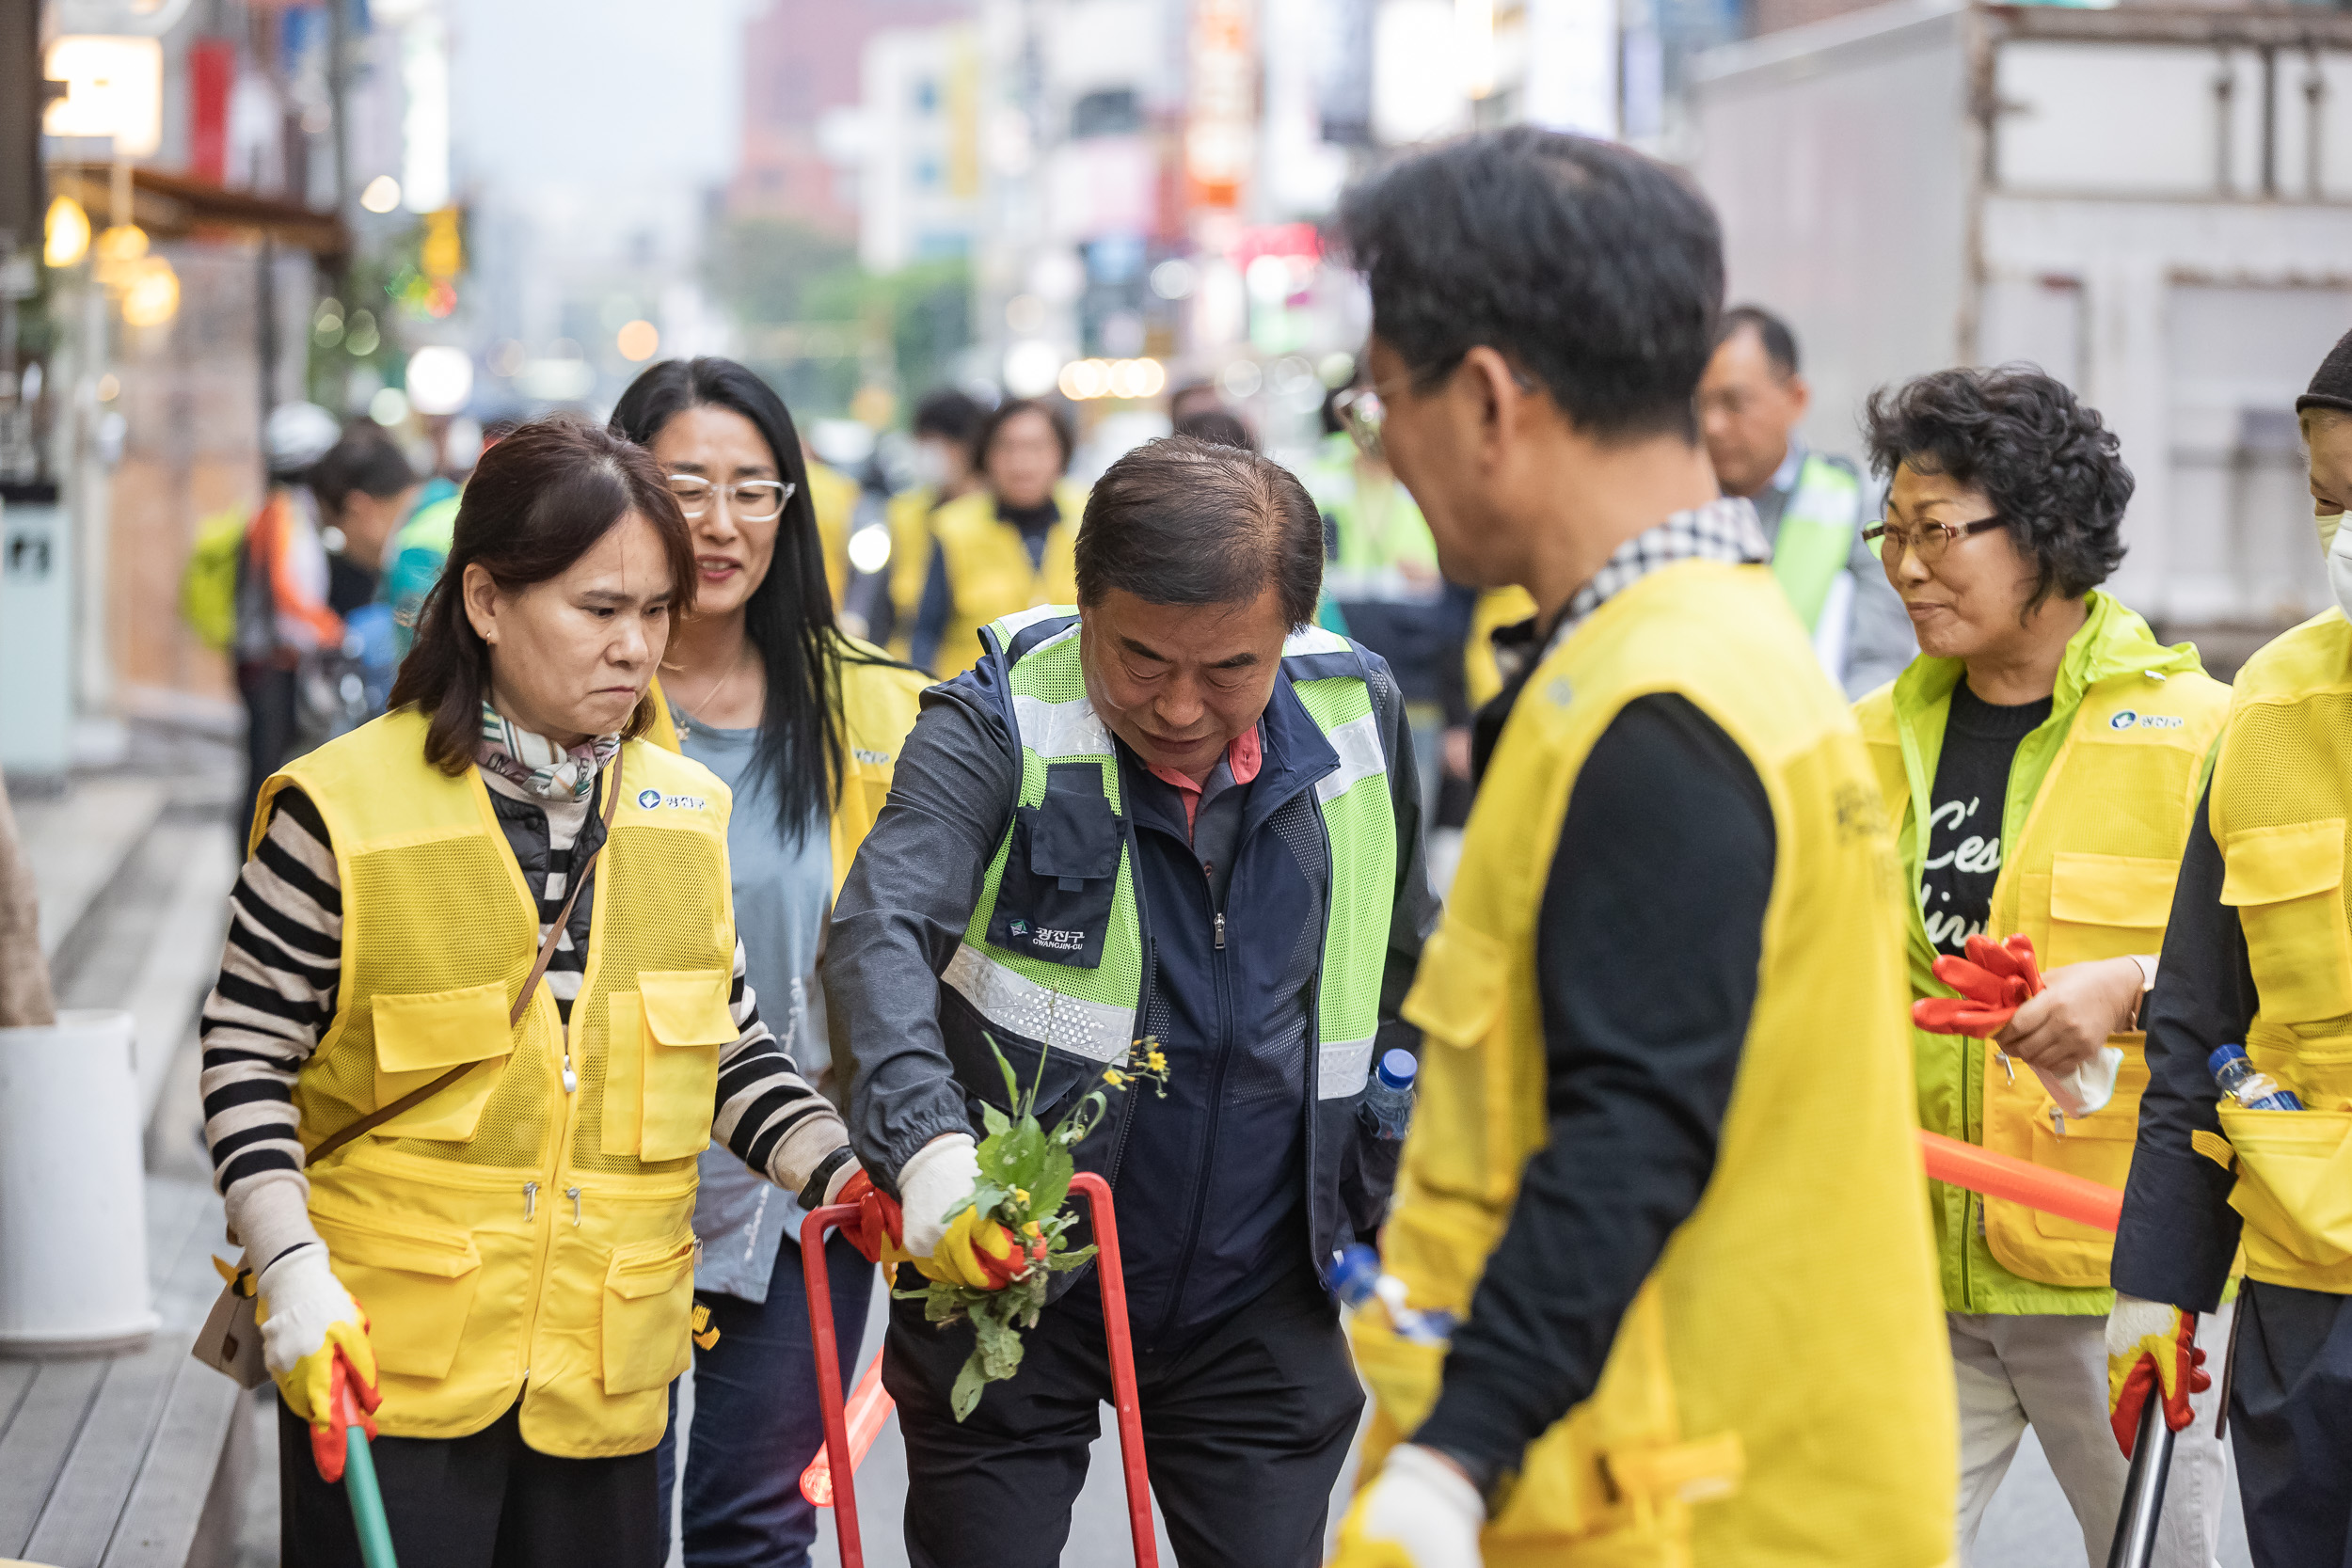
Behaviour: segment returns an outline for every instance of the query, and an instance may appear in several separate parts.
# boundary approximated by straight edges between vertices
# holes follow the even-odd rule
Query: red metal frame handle
[[[1073,1179],[1070,1191],[1086,1197],[1098,1250],[1095,1272],[1102,1296],[1125,1487],[1137,1568],[1159,1568],[1121,1261],[1111,1192],[1100,1176],[1082,1172]],[[826,1230],[856,1223],[859,1212],[855,1205],[834,1205],[808,1212],[802,1227],[801,1243],[804,1285],[807,1293],[839,1556],[843,1568],[864,1568],[854,1483],[854,1459],[848,1429],[824,1243]]]

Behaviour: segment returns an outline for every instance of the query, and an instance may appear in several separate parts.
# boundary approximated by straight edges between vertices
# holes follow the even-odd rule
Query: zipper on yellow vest
[[[570,1063],[571,1045],[568,1022],[561,1016],[543,977],[539,995],[534,1000],[534,1011],[542,1007],[557,1015],[553,1020],[561,1044],[564,1113],[555,1131],[555,1138],[542,1180],[526,1184],[526,1217],[530,1219],[537,1192],[543,1186],[551,1193],[557,1191],[568,1159],[578,1104],[577,1081]],[[525,1357],[528,1362],[535,1340],[555,1234],[555,1214],[551,1204],[549,1220],[546,1222],[531,1282],[531,1309],[524,1335]],[[579,1188],[573,1185],[566,1196],[572,1197],[578,1226]],[[527,1364],[522,1372],[526,1396],[532,1369]]]

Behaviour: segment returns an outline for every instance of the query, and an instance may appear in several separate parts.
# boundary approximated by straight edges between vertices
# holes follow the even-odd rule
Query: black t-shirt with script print
[[[1960,957],[1968,936],[1984,932],[2001,863],[2003,812],[2010,771],[2018,743],[2051,716],[2053,698],[2014,705],[1992,705],[1974,696],[1964,678],[1954,689],[1931,793],[1932,808],[1928,850],[1917,893],[1926,932],[1936,950]],[[2010,933],[1992,933],[1996,941]]]

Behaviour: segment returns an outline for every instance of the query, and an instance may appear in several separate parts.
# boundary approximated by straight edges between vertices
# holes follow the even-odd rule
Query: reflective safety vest
[[[278,788],[300,787],[326,822],[341,884],[343,927],[337,1011],[293,1090],[305,1148],[467,1061],[486,1064],[309,1169],[310,1212],[342,1281],[368,1311],[385,1394],[377,1423],[387,1436],[453,1438],[482,1430],[520,1400],[520,1435],[533,1450],[568,1458],[642,1452],[664,1431],[668,1384],[690,1365],[697,1154],[710,1143],[720,1051],[738,1037],[729,1010],[735,937],[725,841],[729,794],[701,765],[634,740],[618,756],[619,809],[596,868],[592,934],[567,1032],[545,981],[516,1026],[506,1017],[537,953],[540,915],[476,768],[452,779],[424,760],[425,720],[405,708],[338,738],[289,765],[263,786],[254,843]]]
[[[1808,634],[1818,634],[1821,613],[1839,574],[1846,571],[1860,523],[1861,487],[1855,473],[1818,453],[1809,453],[1803,461],[1795,485],[1783,511],[1772,551],[1772,571]]]
[[[1548,1142],[1547,1066],[1534,932],[1569,795],[1586,755],[1619,709],[1640,696],[1671,691],[1691,700],[1741,748],[1770,798],[1778,843],[1756,999],[1712,1178],[1621,1321],[1596,1389],[1527,1449],[1518,1481],[1483,1533],[1488,1568],[1677,1568],[1692,1563],[1930,1568],[1952,1558],[1955,1416],[1947,1339],[1937,1301],[1912,1125],[1898,896],[1890,846],[1850,712],[1820,670],[1766,569],[1692,561],[1655,571],[1606,602],[1535,669],[1509,718],[1478,794],[1448,907],[1404,1007],[1427,1038],[1397,1206],[1383,1237],[1384,1259],[1417,1307],[1468,1313],[1487,1257],[1503,1240],[1526,1161]],[[1350,1325],[1359,1364],[1379,1404],[1364,1465],[1420,1425],[1438,1393],[1444,1351],[1397,1338],[1381,1311],[1365,1310]]]
[[[918,715],[921,692],[932,684],[928,676],[902,665],[882,662],[888,657],[870,643],[836,632],[842,650],[839,721],[843,742],[843,780],[828,817],[833,889],[837,895],[857,850],[886,800],[894,775],[896,759]],[[673,753],[682,753],[680,739],[659,679],[650,690],[656,717],[643,736],[647,742]],[[772,803],[755,802],[751,808],[772,810]]]
[[[2255,1067],[2298,1095],[2304,1111],[2251,1111],[2223,1098],[2218,1111],[2226,1148],[2201,1131],[2193,1139],[2200,1150],[2234,1168],[2239,1179],[2228,1200],[2242,1215],[2246,1274],[2266,1283],[2340,1294],[2352,1293],[2352,920],[2347,920],[2347,821],[2352,821],[2352,626],[2332,608],[2268,643],[2240,671],[2214,777],[2210,828],[2226,865],[2221,900],[2237,911],[2259,1003],[2245,1043]]]
[[[1986,935],[2029,937],[2042,969],[2160,951],[2182,855],[2229,703],[2229,689],[2204,674],[2193,647],[2159,645],[2141,618],[2109,594],[2095,591],[2062,658],[2051,718],[2017,747],[2004,800],[1981,818],[2000,862]],[[2023,1160],[2122,1189],[2129,1173],[2147,1071],[2139,1031],[2109,1037],[2125,1057],[2113,1100],[2088,1118],[2062,1117],[2036,1074],[1974,1038],[1913,1030],[1921,1126]],[[1937,1184],[1931,1189],[1947,1309],[1970,1312],[2106,1312],[2113,1234],[2018,1204]],[[1911,893],[1907,944],[1914,997],[1953,995],[1931,973],[1936,953],[1918,897],[1933,808],[1931,791],[1961,661],[1923,657],[1856,708]],[[2096,1292],[2069,1299],[2001,1277],[2003,1270],[2028,1283]]]
[[[932,663],[935,674],[946,680],[971,667],[980,655],[979,630],[1002,617],[1050,605],[1067,605],[1075,600],[1074,544],[1088,497],[1083,488],[1064,483],[1054,489],[1059,518],[1047,531],[1041,562],[1033,566],[1020,528],[997,518],[993,495],[984,489],[968,494],[932,513],[931,529],[946,575],[954,606]]]
[[[1132,866],[1132,822],[1123,810],[1119,761],[1111,736],[1087,699],[1076,610],[1062,605],[1006,617],[987,627],[993,652],[1010,657],[1009,699],[1023,757],[1019,803],[989,867],[963,940],[941,978],[998,1035],[1026,1083],[1035,1072],[1035,1046],[1101,1064],[1124,1056],[1134,1039],[1146,963]],[[1345,639],[1311,627],[1287,640],[1282,661],[1297,698],[1340,758],[1339,767],[1313,784],[1314,804],[1330,847],[1331,878],[1317,989],[1313,1086],[1320,1100],[1358,1094],[1370,1070],[1395,879],[1396,839],[1383,749],[1360,658]],[[983,1054],[969,1081],[993,1082],[996,1069]]]

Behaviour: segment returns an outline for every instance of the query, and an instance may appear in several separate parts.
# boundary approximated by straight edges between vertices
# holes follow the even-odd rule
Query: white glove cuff
[[[2148,1301],[2118,1292],[2106,1327],[2106,1351],[2110,1357],[2134,1354],[2136,1349],[2148,1336],[2168,1337],[2177,1332],[2177,1308],[2169,1305]]]
[[[931,1257],[946,1231],[946,1212],[973,1192],[979,1177],[975,1142],[967,1132],[942,1135],[916,1152],[900,1169],[897,1182],[900,1195],[904,1246],[915,1257]]]
[[[257,1292],[268,1314],[262,1325],[265,1367],[275,1375],[282,1374],[325,1346],[327,1329],[335,1323],[358,1321],[358,1307],[333,1272],[326,1248],[308,1245],[271,1263],[257,1279]]]
[[[1407,1443],[1393,1449],[1384,1463],[1380,1479],[1407,1482],[1421,1491],[1422,1500],[1443,1509],[1475,1529],[1486,1520],[1486,1508],[1478,1489],[1459,1468],[1431,1449]]]

